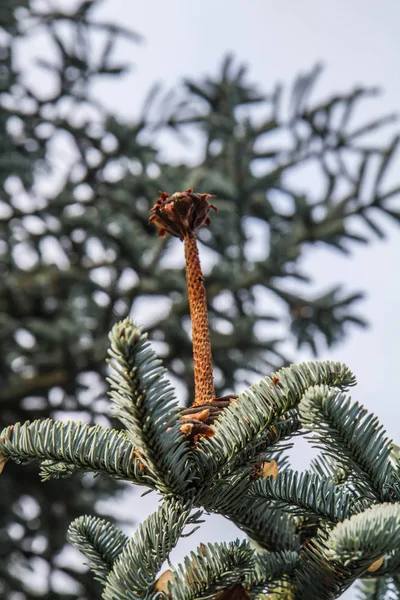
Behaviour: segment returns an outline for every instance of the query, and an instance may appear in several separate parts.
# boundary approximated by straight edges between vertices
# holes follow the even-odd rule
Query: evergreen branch
[[[301,426],[296,408],[282,415],[272,422],[266,431],[255,437],[253,441],[235,455],[226,467],[221,468],[217,477],[224,477],[225,473],[230,473],[234,470],[243,465],[255,464],[260,461],[260,455],[266,451],[271,452],[281,452],[283,444],[286,449],[292,446],[294,442],[286,440],[294,437]]]
[[[112,370],[109,380],[112,389],[110,396],[116,408],[116,415],[127,428],[127,435],[140,453],[141,460],[154,476],[154,482],[157,488],[166,493],[183,493],[190,483],[192,477],[190,472],[189,447],[184,435],[180,432],[178,423],[179,411],[171,386],[164,378],[165,369],[160,366],[160,361],[151,348],[146,335],[127,318],[114,326],[110,334],[111,345],[109,362]]]
[[[204,484],[197,497],[197,502],[207,510],[224,514],[229,513],[231,514],[237,511],[241,511],[243,507],[243,499],[246,494],[250,484],[250,476],[253,465],[247,465],[236,469],[234,472],[228,473],[225,476],[216,478]]]
[[[274,419],[297,406],[307,389],[312,386],[320,384],[331,385],[341,389],[355,384],[355,378],[351,371],[343,364],[329,361],[303,363],[279,370],[276,374],[267,377],[240,394],[236,402],[232,402],[215,424],[215,436],[211,438],[202,438],[198,445],[198,451],[195,455],[202,476],[208,478],[226,465],[249,444],[253,443],[258,436],[262,435]]]
[[[296,550],[300,547],[296,529],[297,526],[293,516],[277,509],[271,510],[263,499],[251,497],[248,492],[251,481],[250,476],[253,468],[252,464],[236,469],[234,472],[207,482],[197,497],[196,502],[208,511],[220,514],[226,517],[234,523],[250,537],[264,548],[273,551]]]
[[[385,484],[385,490],[387,498],[386,497],[387,501],[400,502],[400,467],[398,459],[393,453],[393,448],[392,448],[390,460],[392,467],[391,479]]]
[[[299,559],[296,577],[298,590],[297,594],[299,598],[305,597],[309,600],[332,600],[337,597],[352,584],[356,577],[351,577],[351,571],[341,564],[333,563],[328,554],[327,541],[327,533],[321,530],[319,534],[316,538],[312,538],[304,547]]]
[[[308,545],[304,547],[299,563],[299,567],[296,573],[299,595],[306,594],[309,600],[330,600],[339,596],[378,559],[387,553],[398,548],[398,541],[400,533],[400,506],[386,503],[374,506],[336,525],[330,533],[326,531],[310,541]]]
[[[387,576],[392,577],[400,572],[400,550],[396,550],[388,554],[384,557],[381,563],[377,568],[372,571],[369,570],[362,574],[361,577],[363,579],[374,579],[375,577],[379,577],[382,579]]]
[[[233,507],[219,510],[219,513],[227,517],[238,527],[243,531],[262,548],[274,552],[289,550],[297,551],[300,547],[300,542],[297,530],[297,524],[293,516],[278,509],[269,509],[266,505],[264,501],[250,499],[249,497],[242,497],[240,501]]]
[[[182,533],[183,528],[189,521],[190,507],[177,501],[165,501],[158,509],[139,526],[134,535],[127,543],[115,562],[113,568],[109,574],[103,594],[104,600],[123,600],[147,597],[155,581],[157,574],[165,560],[167,560],[171,551],[176,545]]]
[[[400,525],[400,504],[383,503],[379,505],[375,505],[337,525],[332,531],[329,538],[330,554],[334,560],[339,560],[347,564],[352,563],[359,569],[365,570],[375,560],[385,554],[399,549]]]
[[[352,402],[342,394],[325,386],[318,385],[307,391],[299,405],[300,418],[304,426],[314,433],[308,438],[313,440],[313,445],[322,448],[326,454],[330,456],[347,472],[350,465],[357,473],[357,485],[361,486],[364,481],[363,493],[368,493],[370,497],[385,500],[388,493],[387,486],[393,481],[393,468],[390,462],[391,444],[377,418],[371,414],[357,402]]]
[[[379,568],[378,575],[381,577],[385,575],[391,576],[395,574],[400,572],[400,550],[397,550],[385,557],[382,564]],[[372,573],[365,573],[362,578],[371,578],[377,574],[374,572]]]
[[[342,485],[347,481],[351,468],[347,465],[346,471],[341,464],[330,455],[325,453],[322,453],[310,462],[310,470],[314,473],[322,477],[326,477],[332,481],[336,485]]]
[[[311,514],[334,522],[341,521],[349,517],[354,510],[354,494],[344,488],[334,485],[329,479],[320,477],[308,472],[299,473],[288,470],[278,474],[275,480],[270,477],[253,482],[249,491],[250,496],[263,498],[270,501],[269,507],[277,507],[298,514]]]
[[[183,565],[179,565],[173,575],[170,591],[173,600],[203,600],[214,598],[216,594],[231,585],[242,582],[244,578],[249,577],[254,569],[254,553],[246,541],[238,541],[231,543],[212,544],[202,545],[197,551],[190,554],[190,558],[186,557]]]
[[[115,561],[127,543],[129,538],[120,530],[112,524],[100,518],[85,515],[74,520],[69,527],[68,532],[69,539],[73,545],[89,559],[89,567],[95,574],[95,578],[102,583],[105,584],[110,571],[113,567]]]
[[[297,532],[297,525],[293,516],[279,509],[271,509],[263,499],[252,497],[248,492],[250,484],[250,474],[251,468],[247,467],[230,475],[208,484],[208,488],[204,490],[198,501],[206,510],[223,515],[230,520],[263,548],[273,551],[296,550],[300,547]]]
[[[296,552],[285,551],[281,552],[255,552],[255,567],[251,573],[245,577],[245,582],[251,591],[252,595],[265,592],[274,587],[274,583],[293,576],[299,557]]]
[[[91,426],[83,423],[54,421],[50,419],[41,421],[27,422],[5,428],[0,435],[0,454],[17,462],[29,462],[33,460],[41,461],[41,475],[44,480],[60,476],[67,477],[75,471],[92,471],[131,481],[136,484],[149,485],[148,474],[145,474],[143,465],[136,450],[124,432],[104,428],[99,425]]]

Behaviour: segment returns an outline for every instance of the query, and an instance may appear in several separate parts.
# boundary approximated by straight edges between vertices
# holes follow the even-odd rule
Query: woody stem
[[[208,320],[206,294],[195,235],[190,233],[184,236],[184,245],[186,264],[186,276],[187,280],[189,304],[192,327],[193,360],[194,366],[195,398],[192,406],[196,406],[211,402],[215,395],[213,376],[212,355]]]

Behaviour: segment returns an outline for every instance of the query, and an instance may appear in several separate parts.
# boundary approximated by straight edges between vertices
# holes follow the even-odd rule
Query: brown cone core
[[[208,225],[210,221],[209,214],[211,208],[217,210],[215,206],[207,202],[212,196],[208,194],[194,194],[192,188],[182,193],[178,192],[171,196],[163,192],[151,211],[150,221],[158,227],[160,236],[164,236],[167,232],[184,241],[189,304],[192,327],[193,358],[194,368],[195,398],[193,406],[197,406],[211,402],[215,395],[213,377],[212,355],[208,319],[206,294],[197,245],[196,238],[196,232],[203,225]]]

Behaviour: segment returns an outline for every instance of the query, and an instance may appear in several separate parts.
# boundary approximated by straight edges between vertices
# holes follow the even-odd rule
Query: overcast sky
[[[169,88],[184,76],[197,77],[206,74],[216,74],[223,56],[229,51],[234,53],[239,60],[248,64],[251,80],[257,82],[264,91],[269,91],[277,81],[289,84],[300,71],[307,71],[317,62],[323,61],[325,69],[319,84],[316,98],[329,96],[332,92],[346,91],[358,84],[381,86],[384,93],[379,99],[369,102],[363,114],[365,118],[399,110],[400,105],[399,44],[400,6],[399,0],[360,0],[327,2],[322,0],[283,1],[259,0],[205,0],[198,2],[178,0],[137,2],[125,0],[104,1],[97,15],[132,28],[144,36],[145,42],[139,46],[121,46],[121,55],[136,65],[133,73],[117,84],[102,88],[104,102],[112,109],[127,117],[136,115],[150,86],[157,80]],[[327,351],[319,358],[339,360],[348,364],[357,375],[359,384],[352,392],[353,397],[363,403],[379,416],[393,438],[400,440],[398,399],[396,381],[399,365],[398,341],[400,336],[399,297],[399,278],[400,238],[398,229],[385,219],[388,240],[375,241],[368,247],[358,247],[350,259],[322,249],[308,254],[304,265],[311,271],[322,288],[338,281],[345,283],[347,290],[365,289],[369,297],[359,308],[372,324],[368,331],[353,329],[345,344],[331,351]],[[214,518],[193,537],[182,542],[173,555],[173,560],[180,559],[200,542],[235,538],[238,531],[221,518]],[[155,508],[157,499],[147,496],[141,500],[136,496],[130,496],[126,509],[141,519]],[[296,358],[296,363],[312,357],[302,351]],[[344,597],[353,599],[355,591],[349,591]],[[392,180],[399,179],[399,172],[392,174]]]

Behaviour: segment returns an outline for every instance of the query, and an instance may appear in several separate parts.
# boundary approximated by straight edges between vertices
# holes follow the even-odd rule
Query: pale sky
[[[397,0],[359,0],[330,2],[321,0],[284,1],[260,0],[205,0],[198,2],[179,0],[137,2],[130,0],[107,0],[96,13],[98,19],[113,20],[142,34],[145,40],[140,46],[122,44],[120,52],[122,57],[135,63],[135,70],[121,82],[99,86],[102,102],[122,116],[133,117],[137,115],[147,91],[154,82],[159,81],[169,89],[185,75],[194,78],[218,72],[223,56],[229,51],[249,66],[249,77],[267,93],[277,81],[289,85],[298,73],[308,71],[317,61],[326,65],[315,98],[329,97],[333,92],[348,91],[358,84],[382,86],[384,94],[376,100],[367,102],[362,117],[366,118],[400,110],[399,42],[400,4]],[[344,282],[346,291],[365,290],[368,298],[357,308],[371,323],[370,330],[352,329],[345,344],[331,351],[326,351],[318,358],[339,360],[348,364],[357,376],[359,384],[352,391],[352,396],[378,415],[391,437],[400,442],[396,381],[400,358],[398,347],[400,336],[399,297],[399,278],[400,238],[398,228],[385,218],[385,227],[388,237],[384,242],[376,240],[368,247],[355,247],[352,257],[344,257],[322,249],[308,253],[304,269],[313,275],[322,289],[336,282]],[[213,517],[192,537],[182,541],[171,557],[174,563],[201,542],[227,540],[244,535],[222,518]],[[156,508],[156,498],[151,495],[140,499],[137,493],[129,494],[123,504],[123,512],[140,520]],[[313,358],[304,351],[296,355],[296,362]],[[351,589],[343,597],[348,599],[356,597]],[[400,180],[399,174],[392,171],[392,181]],[[296,467],[301,469],[301,456]]]

